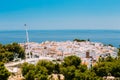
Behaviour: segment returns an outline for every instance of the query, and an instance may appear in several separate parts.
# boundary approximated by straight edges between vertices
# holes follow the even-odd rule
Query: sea
[[[29,41],[32,42],[36,42],[41,43],[47,41],[72,41],[77,38],[77,39],[81,39],[88,40],[88,39],[93,42],[98,42],[102,43],[106,45],[111,44],[116,47],[120,47],[120,30],[30,30],[28,31],[29,35]],[[24,30],[12,30],[10,31],[0,31],[0,43],[5,44],[9,44],[15,42],[19,43],[23,43],[26,42],[26,31]]]

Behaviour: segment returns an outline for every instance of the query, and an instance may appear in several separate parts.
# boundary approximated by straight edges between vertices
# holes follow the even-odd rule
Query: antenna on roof
[[[28,28],[26,24],[24,24],[24,25],[26,29],[26,42],[27,52],[26,56],[29,56],[30,59],[31,57],[30,50],[29,41]],[[27,54],[28,54],[29,55],[27,55]]]
[[[26,24],[23,25],[26,27],[26,42],[29,43],[29,37],[28,32],[28,28]]]

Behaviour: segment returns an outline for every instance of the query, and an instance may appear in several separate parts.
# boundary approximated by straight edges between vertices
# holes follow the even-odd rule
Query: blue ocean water
[[[115,46],[116,47],[118,47],[120,44],[120,30],[32,30],[28,31],[29,33],[29,37],[30,41],[34,42],[38,42],[40,43],[48,40],[49,41],[62,41],[71,40],[71,41],[76,38],[81,39],[90,39],[90,41],[97,42],[101,42],[105,44],[111,44]],[[22,43],[26,41],[26,35],[25,31],[0,31],[0,43],[5,44],[11,43],[14,42]]]

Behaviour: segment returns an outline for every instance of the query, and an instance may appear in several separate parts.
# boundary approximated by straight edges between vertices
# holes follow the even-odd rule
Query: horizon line
[[[42,30],[49,31],[53,31],[58,30],[56,31],[61,30],[108,30],[119,31],[120,29],[27,29],[30,31],[34,30],[35,31]],[[24,31],[26,29],[15,29],[11,30],[5,29],[7,30],[0,30],[1,31]]]

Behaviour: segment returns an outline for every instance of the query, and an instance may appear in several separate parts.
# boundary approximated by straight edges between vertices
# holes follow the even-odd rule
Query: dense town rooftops
[[[38,57],[45,56],[43,57],[47,56],[45,57],[50,57],[58,59],[64,59],[64,57],[72,55],[75,55],[81,58],[82,62],[82,63],[89,64],[90,66],[91,59],[95,61],[98,61],[99,57],[101,57],[112,56],[113,58],[117,57],[117,55],[118,49],[115,47],[109,46],[105,46],[104,44],[96,42],[85,41],[81,42],[71,41],[60,42],[52,41],[44,41],[46,42],[39,43],[31,42],[27,43],[23,44],[25,43],[20,43],[21,46],[25,48],[25,52],[27,53],[30,52],[32,53],[31,57],[33,58],[37,56]],[[29,45],[29,49],[26,47],[24,46]]]

